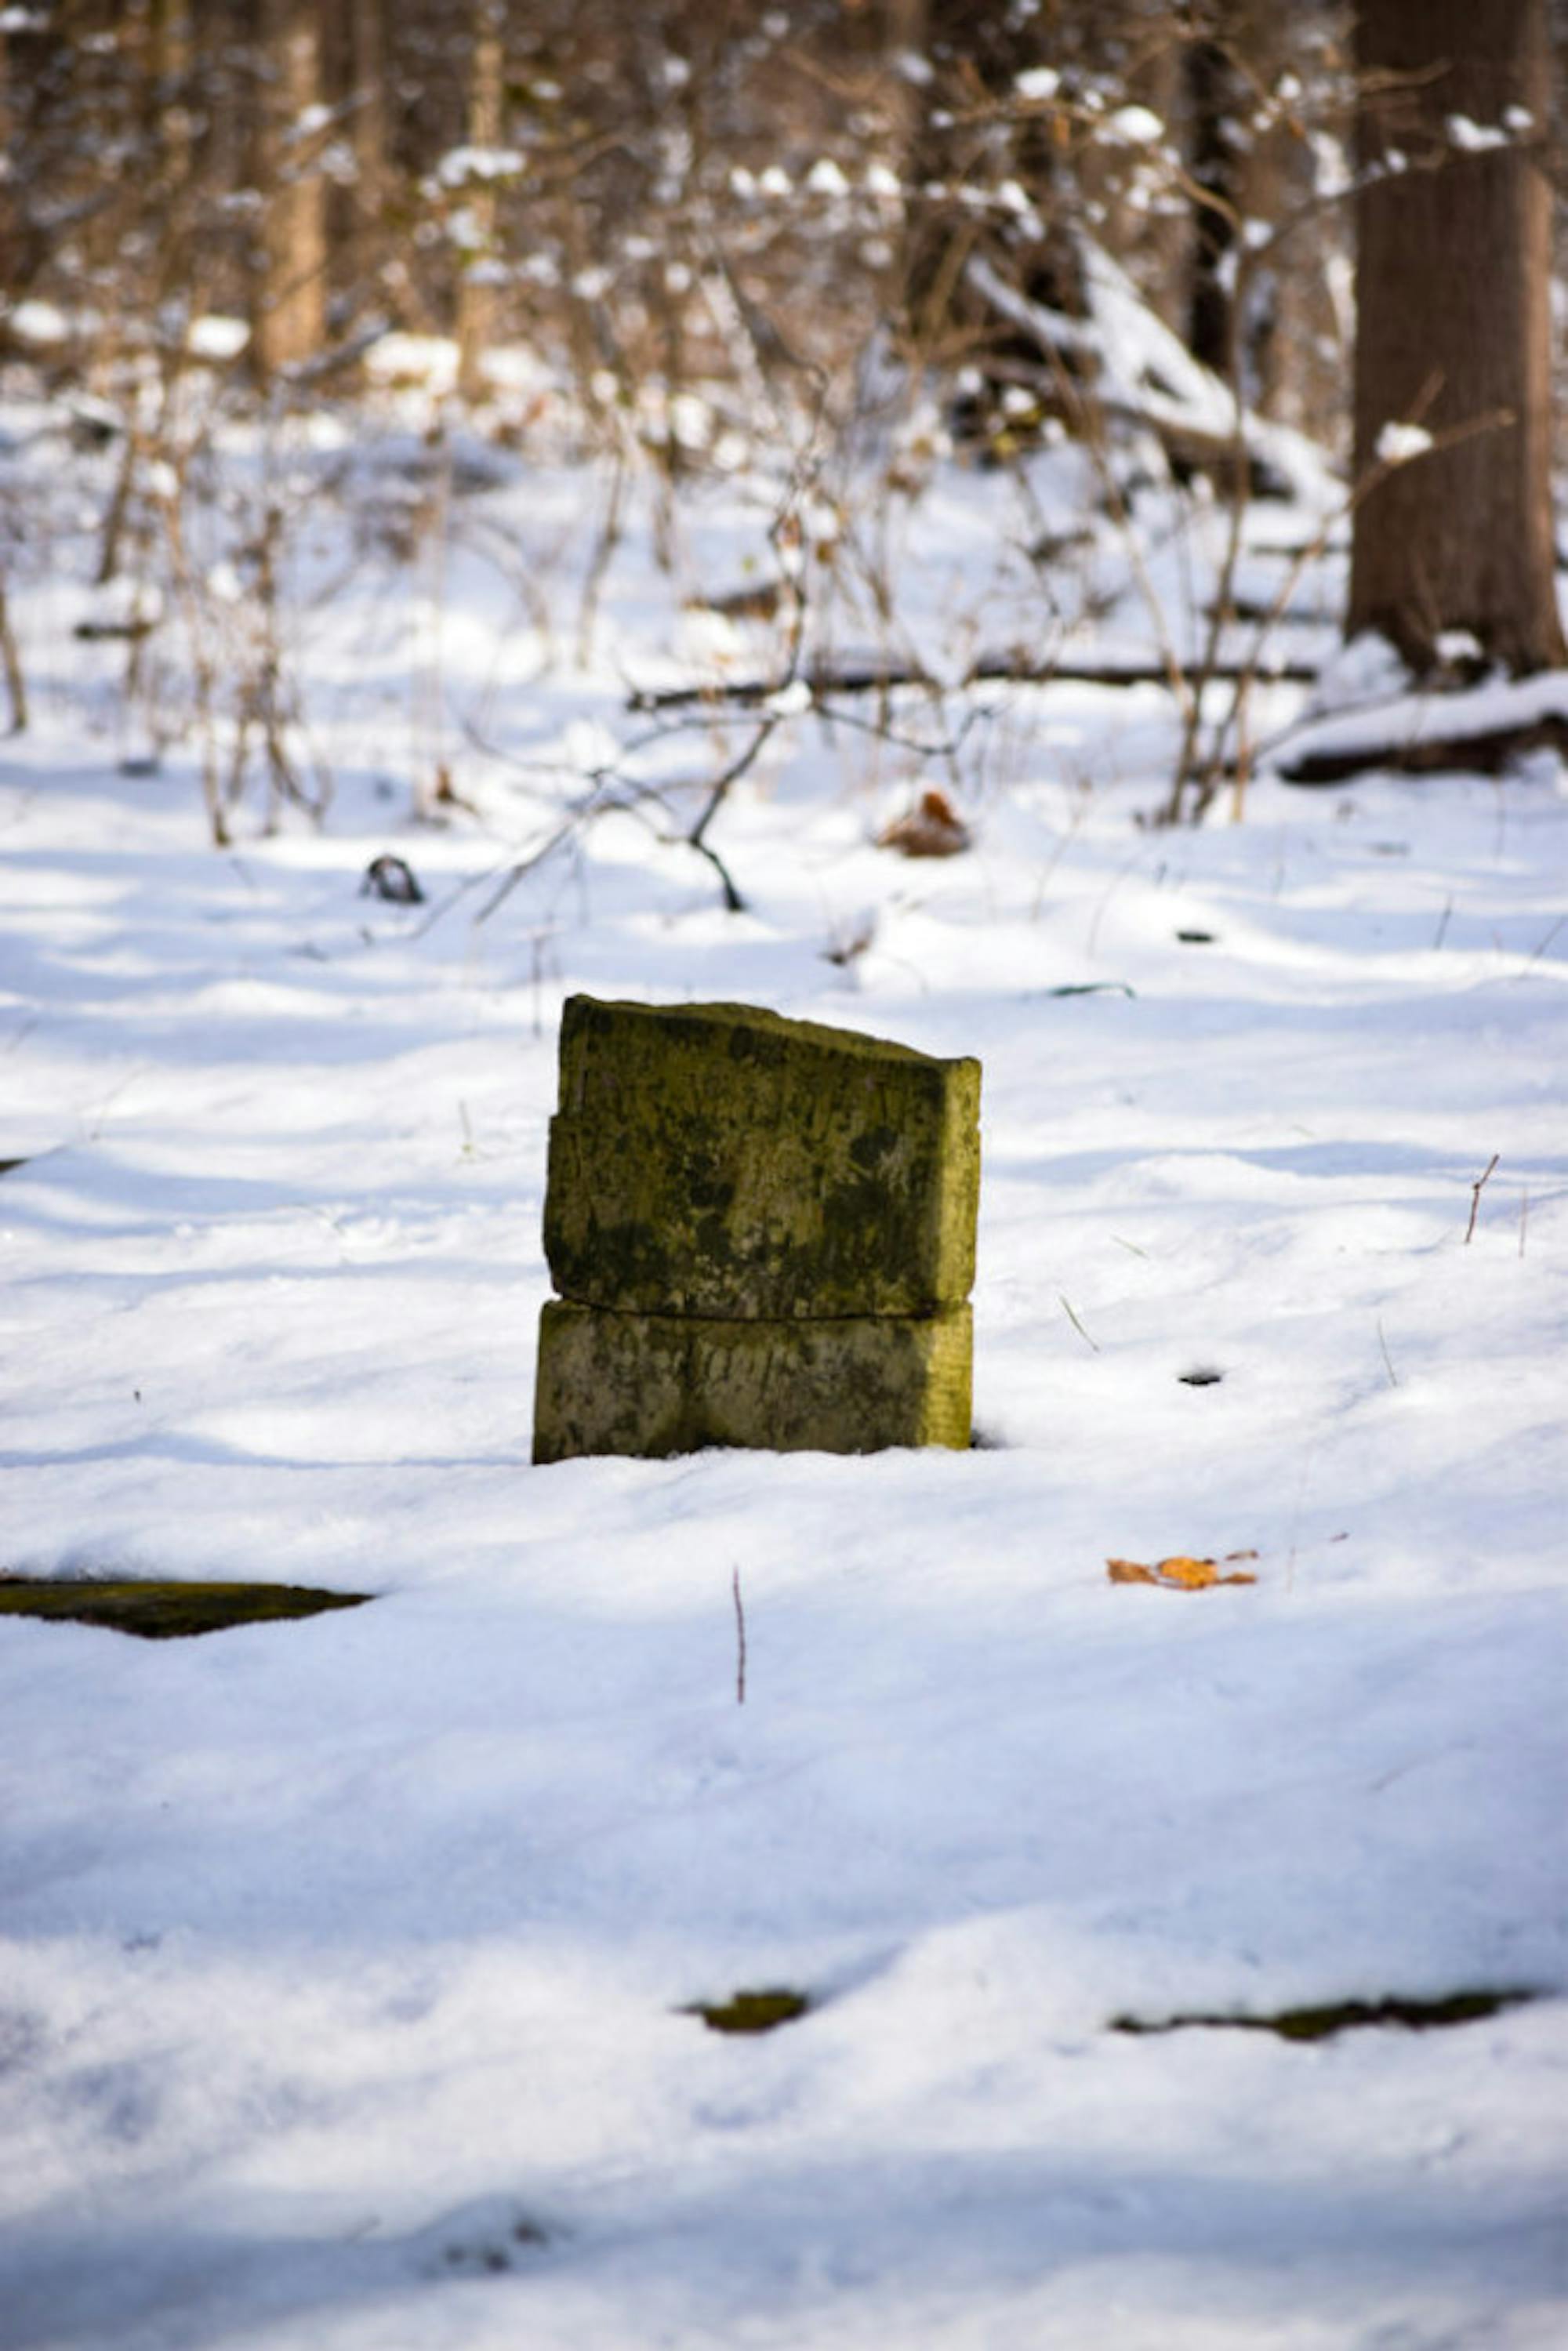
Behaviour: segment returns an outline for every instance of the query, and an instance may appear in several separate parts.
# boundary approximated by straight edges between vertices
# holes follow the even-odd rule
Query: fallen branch
[[[1074,316],[1032,299],[1007,282],[982,256],[971,256],[964,272],[966,283],[991,311],[1035,345],[1044,363],[1042,390],[1076,411],[1091,405],[1101,418],[1148,430],[1159,440],[1173,468],[1185,472],[1201,470],[1243,487],[1253,496],[1287,496],[1291,489],[1292,435],[1237,404],[1228,383],[1199,361],[1141,300],[1124,272],[1092,237],[1077,240],[1083,315]],[[1135,380],[1120,368],[1117,313],[1134,310],[1140,321],[1139,366]]]
[[[809,662],[800,674],[817,707],[834,695],[852,695],[904,687],[932,692],[958,691],[985,683],[1050,684],[1061,683],[1115,686],[1153,684],[1169,689],[1169,671],[1159,662],[1029,661],[1004,656],[982,658],[947,686],[916,664],[885,663],[839,665],[830,662]],[[710,704],[751,706],[766,703],[783,689],[779,680],[751,677],[657,689],[636,689],[628,697],[627,707],[634,711],[655,712]],[[1254,664],[1220,664],[1209,674],[1218,681],[1233,683],[1259,674],[1267,682],[1309,684],[1318,682],[1321,664],[1293,660],[1258,670]]]

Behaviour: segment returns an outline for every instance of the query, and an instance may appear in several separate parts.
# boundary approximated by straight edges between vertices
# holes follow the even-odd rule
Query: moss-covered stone
[[[0,1615],[21,1615],[99,1626],[150,1639],[190,1637],[246,1624],[287,1620],[361,1604],[370,1595],[280,1584],[91,1579],[38,1579],[0,1576]]]
[[[971,1412],[972,1323],[967,1304],[925,1318],[858,1317],[807,1322],[625,1313],[552,1300],[541,1314],[533,1458],[542,1463],[584,1455],[671,1456],[715,1446],[855,1453],[898,1446],[968,1447]]]
[[[727,2035],[754,2036],[766,2033],[808,2015],[812,2004],[808,1994],[784,1987],[737,1991],[727,2001],[693,2003],[681,2012],[701,2018],[710,2030]]]
[[[653,1007],[577,997],[565,1005],[560,1042],[560,1108],[551,1125],[544,1247],[558,1291],[573,1301],[622,1310],[763,1319],[925,1314],[963,1301],[972,1286],[979,1178],[979,1064],[972,1059],[939,1061],[905,1047],[739,1005]]]

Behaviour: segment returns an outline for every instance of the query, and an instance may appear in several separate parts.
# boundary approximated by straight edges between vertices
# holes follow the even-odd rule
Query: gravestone
[[[550,1124],[545,1250],[558,1292],[541,1316],[533,1457],[541,1463],[582,1454],[670,1455],[712,1445],[841,1451],[970,1441],[970,1306],[979,1177],[979,1066],[734,1004],[660,1007],[569,998],[561,1026],[559,1110]]]

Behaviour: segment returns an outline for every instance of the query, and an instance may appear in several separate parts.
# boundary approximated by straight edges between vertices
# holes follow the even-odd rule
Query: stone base
[[[623,1312],[551,1300],[541,1315],[533,1458],[539,1464],[583,1455],[666,1457],[716,1446],[859,1454],[894,1447],[969,1446],[971,1419],[972,1319],[967,1303],[925,1318],[848,1317],[817,1321],[732,1320]]]

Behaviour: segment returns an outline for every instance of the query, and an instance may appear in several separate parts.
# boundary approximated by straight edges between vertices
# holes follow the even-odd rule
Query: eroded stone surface
[[[967,1303],[924,1318],[868,1316],[812,1321],[712,1318],[623,1312],[552,1300],[542,1311],[539,1343],[534,1458],[540,1462],[599,1454],[661,1457],[721,1446],[778,1450],[871,1451],[895,1446],[967,1447],[970,1436],[972,1329]]]
[[[768,1319],[920,1315],[963,1301],[972,1286],[979,1177],[979,1062],[968,1058],[944,1061],[901,1046],[738,1005],[653,1006],[570,998],[561,1024],[560,1107],[551,1127],[544,1247],[561,1296],[588,1304],[664,1313]]]

